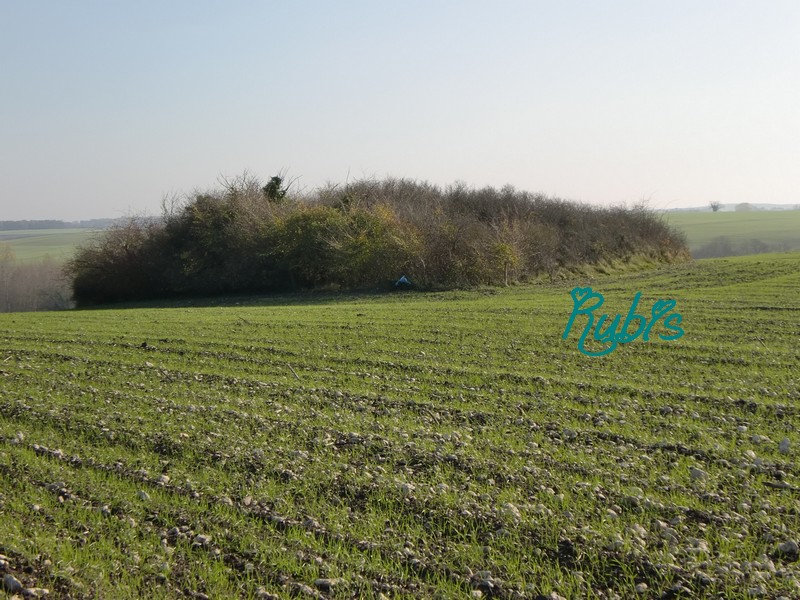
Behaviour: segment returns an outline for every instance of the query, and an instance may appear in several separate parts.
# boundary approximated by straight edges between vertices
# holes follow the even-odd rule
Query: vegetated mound
[[[166,207],[160,219],[133,218],[104,232],[78,250],[68,266],[77,305],[171,297],[179,295],[291,291],[322,288],[383,288],[403,274],[421,289],[439,289],[518,282],[587,264],[644,256],[660,262],[689,258],[684,237],[642,206],[631,209],[593,207],[520,191],[510,187],[473,189],[459,183],[443,189],[432,184],[404,179],[367,180],[328,186],[305,195],[291,195],[279,175],[264,184],[248,174],[224,183],[220,190],[194,194]]]

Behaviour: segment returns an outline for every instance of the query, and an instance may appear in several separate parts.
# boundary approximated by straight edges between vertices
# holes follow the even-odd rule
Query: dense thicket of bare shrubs
[[[69,284],[63,273],[62,265],[50,258],[29,262],[18,262],[9,245],[0,243],[0,312],[17,312],[66,309],[70,306]]]
[[[460,183],[443,189],[434,185],[404,179],[362,180],[341,186],[331,185],[305,195],[288,193],[277,176],[264,186],[256,179],[246,175],[225,183],[220,190],[193,194],[167,208],[160,219],[132,219],[109,230],[78,251],[69,265],[75,299],[79,305],[186,295],[242,292],[384,287],[404,274],[419,288],[437,289],[523,281],[544,274],[551,276],[582,264],[630,258],[637,254],[668,261],[688,256],[684,238],[643,207],[633,209],[592,207],[519,191],[511,187],[474,189]]]

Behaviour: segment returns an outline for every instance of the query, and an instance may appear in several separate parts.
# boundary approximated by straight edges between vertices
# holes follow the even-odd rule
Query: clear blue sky
[[[800,199],[800,2],[796,0],[545,1],[230,1],[0,0],[0,220],[54,218],[66,220],[157,212],[163,194],[216,186],[217,178],[249,171],[265,179],[284,168],[306,188],[368,176],[399,176],[445,184],[459,180],[475,186],[511,184],[521,189],[597,204],[632,202],[649,197],[654,208],[707,205],[709,201],[799,203]]]

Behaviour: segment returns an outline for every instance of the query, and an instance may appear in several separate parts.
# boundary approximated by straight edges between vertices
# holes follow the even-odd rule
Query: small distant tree
[[[263,193],[270,202],[281,202],[285,197],[287,190],[282,187],[283,179],[279,176],[273,176],[269,181],[262,189]]]
[[[737,204],[735,208],[735,211],[740,212],[744,212],[751,211],[753,206],[749,203],[745,202],[743,203]]]
[[[519,255],[511,244],[507,242],[499,242],[494,245],[493,250],[495,260],[503,267],[503,279],[505,287],[509,285],[509,276],[510,272],[517,267],[520,261]]]
[[[711,209],[713,212],[717,212],[721,209],[722,205],[721,202],[716,201],[712,201],[709,205]]]
[[[269,202],[277,204],[281,203],[285,199],[290,187],[298,178],[294,178],[284,185],[286,178],[286,173],[284,169],[281,172],[271,178],[266,185],[262,187],[262,192]]]

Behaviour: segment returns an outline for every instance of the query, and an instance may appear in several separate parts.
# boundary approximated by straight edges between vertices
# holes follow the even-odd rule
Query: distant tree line
[[[63,266],[51,258],[45,258],[39,261],[27,262],[19,262],[10,246],[0,242],[0,312],[17,312],[66,309],[71,305],[69,284],[63,272]]]
[[[733,256],[740,256],[765,253],[790,251],[800,246],[800,240],[767,243],[757,239],[736,240],[725,236],[717,236],[691,253],[696,259],[707,258],[715,258]]]
[[[223,182],[219,189],[165,202],[162,218],[132,218],[99,234],[78,250],[68,265],[74,299],[78,305],[190,295],[332,289],[374,289],[388,286],[403,274],[421,289],[440,289],[520,282],[545,274],[551,276],[586,263],[631,259],[635,254],[666,262],[689,257],[685,239],[642,205],[633,209],[592,207],[504,187],[473,189],[461,183],[445,187],[404,179],[363,180],[341,185],[329,185],[308,194],[292,194],[281,175],[264,184],[248,174]]]
[[[0,231],[23,230],[46,229],[62,229],[75,228],[98,229],[103,229],[112,225],[117,219],[95,219],[75,221],[70,222],[59,220],[30,220],[0,221]]]

